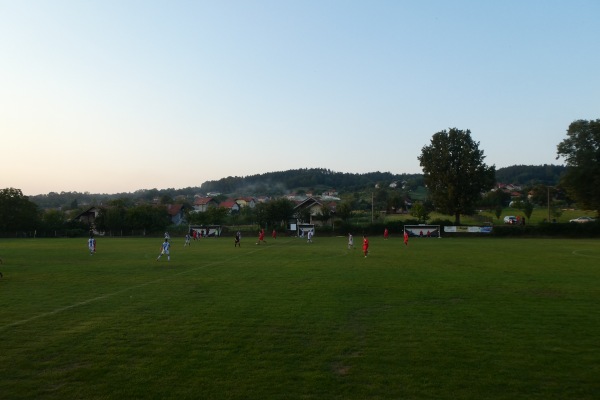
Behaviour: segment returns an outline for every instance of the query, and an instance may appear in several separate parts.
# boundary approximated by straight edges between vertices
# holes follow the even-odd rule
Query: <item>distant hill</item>
[[[320,193],[324,191],[333,189],[339,192],[347,192],[358,191],[373,187],[377,184],[387,186],[394,182],[410,181],[417,186],[422,183],[423,174],[393,174],[389,172],[373,172],[362,174],[343,173],[319,168],[311,169],[300,169],[266,173],[242,177],[229,177],[214,181],[209,181],[202,184],[200,190],[205,193],[213,192],[243,195],[281,195],[299,191]]]
[[[511,184],[528,185],[542,184],[547,185],[557,185],[561,176],[566,170],[566,166],[552,165],[542,165],[538,166],[532,165],[516,165],[508,167],[501,168],[496,171],[496,180],[501,183]]]
[[[319,193],[325,190],[334,189],[341,193],[360,191],[381,184],[383,188],[393,182],[408,182],[410,186],[417,187],[423,185],[423,174],[393,174],[389,172],[374,172],[359,174],[336,172],[326,169],[312,168],[314,169],[300,169],[266,173],[243,177],[229,177],[214,181],[207,181],[201,185],[200,190],[205,193],[214,192],[230,194],[261,195],[279,195],[300,190]],[[551,165],[534,166],[517,165],[509,167],[501,168],[496,171],[496,178],[498,182],[525,185],[543,184],[556,185],[567,168],[563,166]]]

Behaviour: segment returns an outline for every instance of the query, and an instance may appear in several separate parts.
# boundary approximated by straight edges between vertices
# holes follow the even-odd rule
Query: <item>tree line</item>
[[[297,190],[310,190],[318,192],[326,190],[335,189],[339,192],[350,192],[359,191],[382,182],[405,181],[417,186],[422,183],[422,174],[393,174],[389,172],[373,172],[361,174],[336,172],[328,169],[318,168],[306,168],[260,174],[242,177],[229,177],[214,181],[208,181],[202,184],[200,188],[202,192],[214,192],[234,194],[261,195],[276,196],[281,195]]]
[[[496,170],[496,181],[509,184],[526,185],[532,186],[541,184],[554,186],[558,184],[562,175],[566,172],[566,166],[558,165],[549,165],[545,164],[540,166],[532,165],[516,165]]]

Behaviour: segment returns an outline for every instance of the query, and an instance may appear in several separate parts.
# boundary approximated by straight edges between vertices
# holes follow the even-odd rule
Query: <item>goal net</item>
[[[196,237],[220,237],[222,229],[220,225],[189,225],[189,232],[192,236],[195,230],[196,233]]]
[[[305,235],[307,235],[309,231],[315,232],[315,225],[313,224],[309,224],[301,223],[297,225],[297,236],[300,237],[305,237]]]
[[[404,225],[404,231],[407,232],[410,237],[418,237],[429,238],[434,237],[441,238],[441,232],[440,225],[431,225],[422,224],[418,225]]]

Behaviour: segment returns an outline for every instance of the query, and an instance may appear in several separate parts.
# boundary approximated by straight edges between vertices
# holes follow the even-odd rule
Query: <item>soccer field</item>
[[[315,237],[312,245],[299,238],[267,239],[267,244],[255,245],[256,238],[242,238],[242,248],[234,248],[233,238],[205,238],[185,248],[183,238],[172,239],[171,260],[156,261],[163,239],[97,238],[97,253],[90,256],[85,239],[0,240],[0,273],[0,395],[1,399],[477,399],[597,399],[600,388],[600,240],[460,238],[426,239],[411,238],[407,247],[400,237],[371,237],[369,257],[362,256],[360,236],[355,236],[356,249],[347,249],[347,239]]]

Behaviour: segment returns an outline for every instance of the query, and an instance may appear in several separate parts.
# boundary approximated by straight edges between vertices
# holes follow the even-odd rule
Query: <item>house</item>
[[[170,204],[166,206],[171,222],[175,225],[179,225],[186,222],[185,217],[185,206],[182,204]]]
[[[331,189],[331,190],[323,192],[321,196],[319,197],[323,200],[331,200],[338,201],[342,200],[338,197],[338,192],[333,189]]]
[[[239,208],[248,207],[253,208],[256,206],[256,202],[254,198],[250,197],[244,197],[236,199],[237,204],[241,207]]]
[[[509,193],[511,194],[510,195],[512,200],[519,200],[522,196],[523,195],[519,192],[513,191]]]
[[[94,226],[97,218],[101,211],[102,210],[98,207],[93,206],[89,208],[77,215],[73,218],[73,221],[77,221],[80,222],[89,226]]]
[[[214,207],[218,206],[218,204],[216,200],[215,200],[211,197],[199,197],[195,199],[193,207],[195,212],[205,212],[207,211],[209,207]]]
[[[240,206],[236,201],[232,199],[229,199],[224,201],[219,204],[219,207],[227,209],[230,214],[239,212],[240,210]]]
[[[338,196],[338,192],[334,189],[330,189],[330,190],[323,192],[322,195],[324,197],[336,197]]]
[[[518,192],[522,190],[522,187],[518,185],[511,184],[497,183],[497,188],[504,191],[504,192],[509,193],[514,192]]]
[[[309,221],[298,221],[304,223],[315,224],[316,218],[313,218],[320,214],[323,206],[318,200],[312,197],[310,197],[298,203],[294,209],[296,213],[302,210],[309,210]]]

